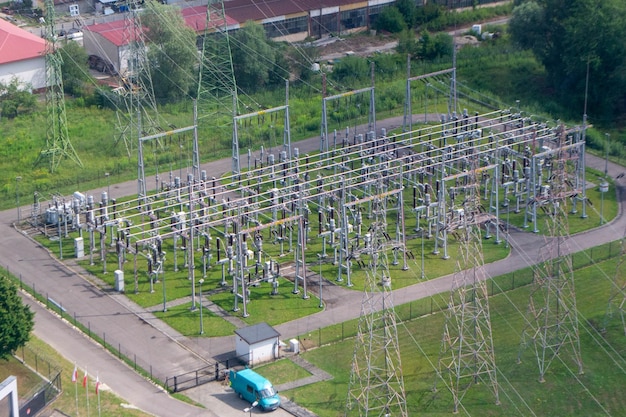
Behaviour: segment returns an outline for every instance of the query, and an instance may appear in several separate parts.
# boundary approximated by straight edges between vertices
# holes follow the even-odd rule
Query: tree
[[[5,359],[17,349],[25,344],[29,339],[31,331],[34,325],[34,314],[28,306],[24,305],[17,292],[16,286],[6,277],[0,275],[0,359]]]
[[[419,51],[419,45],[416,37],[412,30],[408,29],[401,32],[398,36],[398,44],[396,48],[396,52],[403,55],[409,55],[413,56],[418,55]]]
[[[453,41],[452,36],[446,33],[438,33],[433,36],[428,31],[422,31],[421,37],[419,43],[419,57],[425,60],[432,60],[452,55],[453,47]]]
[[[268,79],[269,85],[284,86],[286,79],[289,79],[290,73],[288,56],[287,45],[283,45],[282,48],[276,48],[274,55],[274,63],[272,69],[269,73],[269,81]]]
[[[415,25],[417,14],[417,8],[415,0],[396,0],[395,6],[403,17],[406,24],[409,29]]]
[[[367,60],[357,56],[347,56],[334,65],[331,75],[332,79],[344,84],[350,84],[362,82],[369,79],[370,75],[370,67],[368,64]]]
[[[242,28],[233,35],[234,43],[232,51],[234,72],[238,85],[245,90],[252,92],[267,85],[270,80],[270,70],[275,66],[275,54],[270,44],[267,39],[264,29],[260,24],[249,21]]]
[[[443,13],[444,7],[431,2],[428,3],[416,9],[415,24],[419,26],[425,25],[429,22],[434,20],[440,17]]]
[[[9,83],[7,84],[0,82],[0,115],[5,117],[12,118],[17,117],[19,113],[29,112],[35,109],[37,104],[36,97],[27,90],[21,86],[18,78],[13,77]]]
[[[582,114],[587,70],[589,68],[589,86],[588,107],[590,112],[609,121],[613,116],[624,112],[626,97],[626,74],[624,70],[626,66],[626,52],[623,41],[626,37],[626,8],[621,0],[539,0],[523,2],[515,8],[509,24],[509,29],[512,39],[523,47],[531,49],[545,67],[549,81],[561,102],[574,111]]]
[[[76,96],[80,96],[84,95],[84,89],[85,85],[90,79],[89,71],[87,63],[88,57],[86,51],[76,42],[72,40],[68,40],[60,50],[63,60],[61,68],[65,93]]]
[[[298,48],[290,47],[288,50],[289,61],[291,65],[292,70],[295,74],[295,78],[302,81],[308,81],[314,76],[313,63],[318,62],[320,53],[318,48],[310,44]]]
[[[390,6],[383,9],[376,21],[376,29],[380,31],[387,31],[393,33],[399,33],[407,29],[407,25],[404,18],[400,12],[397,7]]]
[[[147,7],[142,14],[142,23],[145,28],[148,39],[148,57],[155,97],[160,100],[173,101],[189,95],[196,78],[196,68],[198,61],[198,54],[196,44],[196,36],[193,30],[186,26],[183,18],[178,8],[154,1],[146,2]]]

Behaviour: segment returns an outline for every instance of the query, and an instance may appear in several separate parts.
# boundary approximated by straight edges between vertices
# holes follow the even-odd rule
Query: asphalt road
[[[92,283],[95,278],[89,276],[71,260],[61,262],[53,258],[42,248],[29,238],[18,232],[12,226],[18,215],[14,208],[0,213],[0,263],[56,303],[63,306],[67,313],[115,346],[118,345],[127,357],[136,358],[137,363],[160,379],[200,368],[212,359],[234,351],[234,337],[206,338],[184,337],[124,297],[112,291],[100,289]],[[178,401],[138,376],[129,368],[72,328],[69,323],[60,321],[35,304],[37,315],[36,335],[51,345],[69,360],[92,373],[99,372],[100,380],[129,403],[149,413],[159,416],[192,416],[241,415],[241,404],[228,404],[229,391],[201,397],[208,409],[204,411]],[[328,285],[324,289],[325,309],[314,315],[276,326],[284,340],[336,323],[359,316],[362,293]],[[512,254],[506,259],[485,266],[487,276],[494,276],[532,264],[538,259],[538,251],[545,237],[519,231],[511,231]],[[620,210],[617,218],[608,224],[572,237],[568,242],[571,250],[576,251],[621,238],[626,228],[626,217],[623,213],[625,177],[617,181]],[[447,276],[394,291],[394,301],[396,305],[435,294],[449,292],[452,276]],[[226,159],[202,165],[209,175],[217,177],[230,170],[231,160]],[[131,181],[110,186],[112,197],[136,194],[137,182]],[[319,138],[313,138],[294,144],[302,152],[308,152],[319,148]],[[402,125],[402,117],[377,122],[377,129],[384,127],[388,130]],[[587,165],[603,171],[605,160],[588,155]],[[623,167],[609,163],[609,175],[614,178],[625,171]],[[99,195],[102,189],[87,191],[86,194]],[[229,408],[218,412],[225,403]]]

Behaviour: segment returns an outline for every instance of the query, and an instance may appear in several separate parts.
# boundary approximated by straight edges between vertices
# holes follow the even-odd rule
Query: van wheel
[[[243,396],[240,392],[238,395],[240,399],[243,399]]]

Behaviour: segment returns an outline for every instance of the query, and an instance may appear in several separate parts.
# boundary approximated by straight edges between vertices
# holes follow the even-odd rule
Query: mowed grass
[[[272,296],[272,290],[269,284],[265,283],[259,286],[250,286],[249,303],[245,306],[249,317],[243,317],[243,304],[241,299],[238,300],[238,311],[233,311],[235,296],[229,291],[224,291],[211,296],[211,300],[221,308],[240,318],[249,325],[266,322],[270,325],[276,325],[307,316],[320,311],[319,300],[314,293],[307,291],[308,298],[304,299],[304,292],[300,282],[297,295],[293,293],[294,283],[282,277],[279,281],[278,294]]]
[[[539,372],[532,345],[523,351],[521,364],[517,363],[521,333],[524,328],[530,285],[489,298],[498,373],[499,397],[502,405],[496,406],[492,393],[483,385],[472,386],[463,399],[460,414],[487,416],[567,416],[626,415],[626,397],[622,394],[626,381],[626,342],[619,316],[609,322],[606,333],[601,333],[617,260],[611,260],[576,271],[576,284],[579,327],[584,374],[580,375],[568,349],[563,349],[548,369],[544,383],[538,383]],[[452,414],[452,396],[440,380],[437,393],[433,393],[445,314],[439,313],[397,324],[409,415],[442,416]],[[334,379],[281,393],[322,417],[344,416],[354,344],[353,338],[302,353],[304,358],[333,375]],[[447,293],[435,297],[434,304],[440,304],[448,299]]]
[[[188,303],[168,308],[166,312],[159,310],[153,312],[157,318],[162,320],[171,327],[175,329],[184,336],[193,337],[209,337],[232,336],[236,326],[219,317],[205,307],[202,311],[203,333],[201,336],[200,332],[201,328],[200,323],[200,308],[198,300],[196,308],[192,310],[192,304]]]
[[[69,416],[83,415],[87,415],[87,409],[85,389],[81,385],[82,379],[78,383],[78,413],[77,410],[75,385],[71,380],[74,365],[65,359],[53,349],[38,338],[31,336],[31,340],[28,343],[33,350],[41,354],[56,365],[61,371],[61,381],[63,389],[61,395],[47,408],[52,409],[57,409]],[[109,390],[106,386],[106,381],[101,381],[102,384],[100,392],[100,417],[147,417],[151,415],[136,409],[124,407],[127,403],[122,399]],[[95,381],[92,379],[89,383],[89,393],[90,415],[98,415],[97,400],[94,385]],[[84,372],[81,368],[79,372],[79,378],[82,378]]]
[[[288,382],[305,378],[312,376],[309,372],[303,368],[297,365],[287,358],[283,358],[275,362],[257,367],[254,370],[269,380],[275,386]]]
[[[13,356],[10,356],[6,359],[0,359],[0,383],[10,376],[16,376],[17,382],[18,396],[22,397],[28,394],[44,380],[38,375]]]

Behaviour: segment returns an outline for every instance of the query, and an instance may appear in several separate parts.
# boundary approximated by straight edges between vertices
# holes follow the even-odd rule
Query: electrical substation
[[[416,259],[421,254],[406,250],[408,240],[432,238],[436,252],[444,259],[449,257],[447,250],[454,231],[463,226],[465,191],[467,187],[470,156],[478,159],[481,165],[473,170],[480,184],[481,210],[492,215],[484,227],[484,237],[494,237],[498,243],[506,239],[501,220],[502,208],[509,206],[524,213],[525,225],[533,232],[539,231],[538,211],[550,195],[554,176],[552,158],[559,128],[531,121],[518,113],[499,111],[449,120],[443,115],[440,125],[394,135],[367,133],[347,138],[334,131],[333,138],[339,144],[317,154],[302,154],[297,147],[274,154],[261,151],[247,171],[231,173],[218,179],[195,167],[185,179],[173,175],[159,182],[159,190],[148,195],[142,157],[139,161],[138,197],[120,203],[103,192],[99,198],[77,194],[70,201],[56,197],[41,216],[33,209],[31,221],[69,228],[74,231],[88,234],[87,256],[94,257],[95,235],[107,235],[114,245],[103,245],[105,252],[114,248],[122,266],[129,257],[141,257],[165,239],[190,244],[190,250],[172,258],[187,258],[185,265],[192,271],[191,245],[203,249],[199,264],[206,262],[206,269],[223,268],[241,288],[243,275],[262,277],[267,262],[283,264],[287,253],[298,266],[309,256],[307,248],[317,241],[322,257],[337,265],[336,281],[351,287],[351,272],[361,267],[357,254],[371,221],[373,201],[381,200],[386,211],[386,235],[396,243],[392,264],[408,268],[408,259]],[[582,163],[584,143],[579,132],[568,133],[562,149],[576,159],[576,177],[573,184],[581,187],[572,197],[585,210]],[[294,284],[294,292],[301,288],[306,296],[306,277],[304,266]],[[140,138],[138,147],[141,156],[143,142],[186,130],[182,129]],[[137,279],[147,270],[138,263],[131,275]],[[194,143],[194,162],[201,158]],[[160,258],[152,255],[152,261],[155,265]],[[240,156],[233,155],[234,166]],[[274,257],[268,247],[276,248]]]
[[[231,171],[222,175],[202,170],[197,126],[203,111],[194,101],[194,114],[189,126],[164,130],[155,126],[152,88],[133,82],[125,97],[127,115],[119,118],[120,136],[129,152],[137,147],[137,197],[112,198],[108,189],[97,196],[75,192],[72,197],[56,196],[44,203],[36,193],[32,211],[24,220],[58,238],[61,256],[69,250],[62,248],[64,238],[73,237],[75,257],[86,258],[104,274],[114,271],[116,290],[139,293],[141,283],[149,283],[150,293],[160,283],[166,310],[168,274],[186,270],[193,310],[196,306],[198,284],[231,292],[233,312],[249,317],[248,304],[255,301],[249,288],[264,285],[273,296],[287,290],[307,300],[310,296],[309,272],[316,264],[332,265],[332,275],[323,277],[335,285],[355,287],[354,276],[366,277],[359,336],[377,334],[378,345],[355,351],[347,405],[360,402],[369,387],[380,385],[372,391],[371,406],[406,416],[406,402],[401,373],[391,291],[394,271],[415,269],[415,282],[427,279],[424,247],[447,263],[451,244],[460,248],[444,334],[438,373],[453,394],[455,412],[464,396],[466,379],[483,379],[499,401],[483,266],[483,241],[509,245],[508,216],[510,212],[523,214],[523,228],[535,234],[541,230],[553,238],[551,246],[566,238],[566,212],[586,218],[585,127],[571,129],[526,115],[519,107],[482,113],[458,109],[455,69],[412,77],[408,68],[404,120],[399,133],[377,128],[373,67],[371,86],[334,95],[323,94],[319,146],[306,150],[291,142],[288,81],[284,105],[246,114],[237,114],[237,97],[233,98]],[[530,299],[528,324],[520,350],[533,342],[539,362],[541,380],[547,368],[546,351],[554,353],[564,346],[573,346],[574,357],[582,373],[577,328],[573,317],[553,312],[548,304],[554,299],[546,295]],[[560,251],[550,246],[545,250],[545,266],[533,294],[558,294],[561,302],[575,310],[570,263],[560,261]],[[168,146],[167,140],[188,141],[192,152],[191,165],[177,174],[156,167],[155,188],[147,186],[145,144]],[[283,132],[282,144],[265,146],[242,154],[244,132],[252,120]],[[367,116],[367,127],[339,126],[331,118],[332,108],[352,106],[351,112]],[[357,369],[377,369],[378,363],[370,362],[382,352],[394,381],[382,381],[379,375],[363,380]],[[448,113],[434,117],[426,109],[439,107],[430,101],[428,91],[439,91],[448,103]],[[548,331],[540,322],[542,314],[551,317],[554,329],[568,329],[566,336],[537,338]],[[424,107],[423,123],[415,123],[412,102]],[[293,269],[288,289],[278,288],[287,268]],[[139,59],[133,76],[137,78],[144,60]],[[136,32],[136,15],[126,26]],[[541,219],[549,218],[547,229],[543,229]],[[318,291],[319,305],[323,306],[322,291]],[[417,89],[420,98],[411,97]]]

